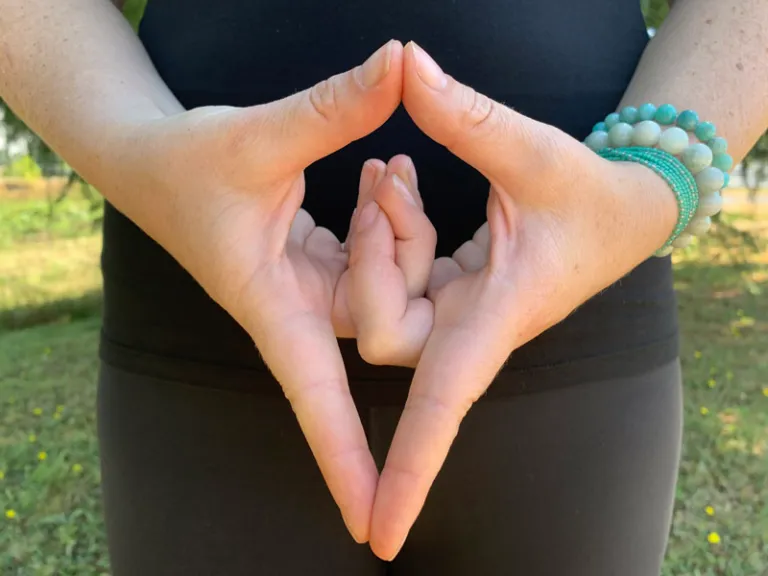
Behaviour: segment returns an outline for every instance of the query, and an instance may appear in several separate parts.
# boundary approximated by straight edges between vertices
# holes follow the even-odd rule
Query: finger
[[[490,318],[490,326],[486,321],[451,329],[436,329],[430,337],[417,367],[408,398],[391,445],[380,479],[373,511],[370,544],[376,555],[389,561],[396,555],[424,504],[427,494],[447,455],[462,420],[473,403],[486,389],[505,360],[508,352],[499,338],[499,321]]]
[[[423,202],[419,190],[417,173],[412,159],[406,155],[401,154],[393,157],[387,164],[387,172],[396,174],[404,181],[416,202],[419,207],[423,210]]]
[[[350,286],[347,286],[350,310],[356,330],[358,348],[362,357],[369,363],[393,365],[414,366],[417,361],[432,325],[432,304],[424,298],[411,300],[408,296],[404,275],[395,262],[395,237],[388,219],[376,202],[371,202],[360,210],[356,226],[349,267]]]
[[[303,246],[309,236],[316,227],[314,220],[310,214],[305,209],[299,209],[292,222],[289,230],[288,239],[288,243],[298,246]]]
[[[437,240],[436,231],[417,201],[418,192],[410,190],[402,178],[408,178],[407,169],[399,166],[402,176],[392,172],[390,167],[387,175],[374,192],[374,198],[387,217],[392,228],[395,238],[395,262],[404,275],[408,297],[412,299],[425,295],[434,257]]]
[[[387,164],[378,159],[371,159],[366,161],[363,167],[359,189],[358,199],[356,207],[359,209],[373,200],[373,192],[385,176],[387,171]]]
[[[328,486],[354,539],[361,543],[368,540],[370,516],[378,477],[377,469],[369,450],[366,437],[348,387],[344,365],[333,330],[329,324],[306,312],[271,310],[270,319],[261,324],[262,330],[255,330],[255,343],[284,391]]]
[[[459,264],[453,258],[445,257],[440,257],[433,263],[432,270],[428,285],[427,295],[430,300],[434,302],[437,297],[437,293],[446,285],[452,281],[462,276],[464,273]]]
[[[543,153],[550,154],[554,152],[550,147],[552,128],[518,113],[462,84],[443,72],[428,54],[413,42],[409,42],[404,53],[403,103],[410,116],[423,132],[484,174],[491,180],[506,180],[519,174],[536,173],[536,164]]]
[[[461,268],[464,273],[469,273],[477,271],[483,268],[487,262],[486,250],[478,244],[473,239],[462,244],[453,254],[453,259]]]
[[[261,165],[268,166],[278,174],[286,170],[302,170],[317,160],[372,132],[384,123],[399,105],[402,86],[402,44],[393,40],[380,48],[363,64],[351,70],[322,81],[309,89],[278,101],[245,109],[238,115],[239,121],[234,123],[228,136],[228,152],[237,155],[244,150],[257,153]]]
[[[358,198],[356,206],[351,217],[349,230],[342,249],[349,253],[358,211],[366,204],[372,200],[372,192],[384,176],[386,172],[386,165],[383,161],[376,159],[369,159],[363,165],[359,183]]]

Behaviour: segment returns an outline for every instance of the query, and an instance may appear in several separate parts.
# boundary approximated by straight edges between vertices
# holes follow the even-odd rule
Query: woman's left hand
[[[434,304],[434,325],[417,366],[411,390],[378,484],[371,525],[371,547],[380,558],[391,559],[397,554],[422,507],[429,490],[444,461],[461,422],[472,404],[482,396],[511,352],[570,314],[576,307],[632,270],[662,245],[674,227],[677,215],[676,199],[663,180],[652,171],[637,164],[608,162],[562,131],[525,117],[443,74],[427,54],[411,42],[405,51],[403,104],[420,129],[485,175],[491,183],[486,224],[451,257],[435,261],[428,293]]]

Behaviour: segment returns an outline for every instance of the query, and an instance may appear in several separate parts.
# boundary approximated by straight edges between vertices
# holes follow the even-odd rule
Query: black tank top
[[[430,52],[448,74],[531,117],[554,125],[582,140],[593,124],[617,106],[648,40],[638,0],[162,0],[149,0],[139,35],[164,80],[187,109],[204,105],[250,105],[276,100],[354,66],[389,39],[414,40]],[[264,367],[248,336],[163,249],[109,205],[105,215],[103,260],[105,305],[102,358],[130,370],[195,380],[223,380]],[[546,377],[568,382],[634,373],[673,359],[677,353],[676,306],[669,259],[651,259],[548,331],[512,354],[506,368],[536,374],[533,384]],[[402,108],[377,132],[314,164],[306,172],[307,193],[305,206],[318,222],[344,238],[355,202],[360,167],[370,157],[385,159],[402,152],[414,159],[427,212],[439,233],[438,255],[448,255],[470,237],[485,218],[488,183],[481,175],[419,132]],[[365,370],[352,342],[342,345],[350,371]],[[400,368],[374,368],[374,375],[400,374]]]

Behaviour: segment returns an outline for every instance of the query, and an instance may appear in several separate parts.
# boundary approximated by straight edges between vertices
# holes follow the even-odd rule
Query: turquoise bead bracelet
[[[655,254],[666,257],[674,248],[681,248],[687,245],[693,237],[705,234],[711,225],[711,219],[722,207],[721,191],[730,181],[729,171],[733,168],[733,159],[727,152],[727,141],[716,134],[715,124],[701,120],[695,111],[686,110],[679,113],[671,104],[656,105],[647,103],[637,108],[628,106],[610,114],[601,122],[596,123],[584,143],[602,157],[612,161],[628,161],[641,163],[653,170],[666,181],[676,196],[679,210],[677,224],[671,236]],[[692,134],[699,142],[691,143]]]

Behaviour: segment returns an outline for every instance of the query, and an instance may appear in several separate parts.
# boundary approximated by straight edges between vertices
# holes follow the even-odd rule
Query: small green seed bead
[[[732,169],[733,165],[733,159],[730,155],[726,153],[719,154],[715,155],[711,164],[724,172],[728,172]]]
[[[678,115],[677,121],[677,125],[683,129],[687,131],[694,131],[698,125],[699,119],[698,115],[695,111],[691,110],[685,110]]]
[[[639,121],[653,120],[656,113],[657,109],[655,105],[651,103],[646,103],[641,105],[638,109],[638,117]]]
[[[620,117],[619,113],[612,113],[605,117],[605,123],[608,130],[610,130],[614,126],[620,122]]]
[[[625,123],[632,124],[636,123],[638,120],[638,111],[636,107],[630,106],[625,106],[620,112],[620,121]]]
[[[686,148],[682,155],[682,160],[685,166],[695,175],[711,165],[713,158],[713,156],[710,148],[704,144],[696,143]]]
[[[609,145],[615,148],[628,147],[632,142],[633,128],[629,123],[620,122],[612,127],[609,131],[608,135],[609,137]]]
[[[716,128],[714,124],[710,122],[702,122],[696,126],[695,133],[696,137],[702,142],[707,142],[714,138],[716,134]]]
[[[670,104],[662,104],[656,111],[654,119],[658,122],[663,125],[670,125],[674,123],[677,117],[677,112],[674,106]]]
[[[604,131],[597,131],[591,133],[586,139],[584,143],[591,149],[596,152],[605,148],[609,146],[609,134]]]
[[[726,153],[727,149],[727,142],[725,138],[721,137],[716,137],[707,142],[714,155],[722,154]]]
[[[606,122],[598,122],[593,126],[592,131],[593,132],[603,131],[607,132],[608,129],[605,123]]]

